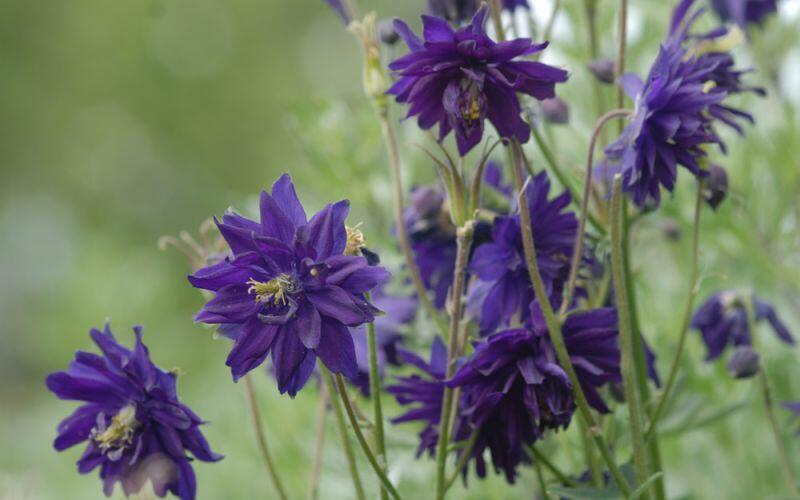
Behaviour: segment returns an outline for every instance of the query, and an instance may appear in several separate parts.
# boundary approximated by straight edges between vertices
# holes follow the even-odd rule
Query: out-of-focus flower
[[[500,325],[510,325],[516,319],[520,323],[527,321],[529,308],[534,296],[525,261],[519,214],[511,216],[502,216],[495,219],[492,230],[492,241],[479,246],[475,251],[468,268],[477,278],[471,287],[468,301],[471,310],[480,310],[480,329],[483,334],[493,333]],[[569,260],[572,252],[578,224],[577,220],[572,212],[565,211],[572,199],[566,191],[549,201],[550,182],[545,172],[541,172],[527,184],[526,189],[533,235],[536,244],[537,258],[541,273],[551,299],[556,304],[560,303],[562,290],[569,271]]]
[[[461,24],[471,19],[477,11],[479,4],[479,0],[428,0],[427,5],[428,7],[427,12],[432,15],[442,18],[457,24]]]
[[[615,75],[615,69],[616,65],[614,61],[610,59],[598,59],[588,63],[587,66],[590,71],[600,82],[608,84],[614,83]]]
[[[751,332],[753,325],[749,325],[746,303],[750,298],[748,293],[742,293],[731,290],[716,293],[709,297],[705,303],[698,308],[692,317],[691,327],[700,331],[707,348],[706,360],[711,361],[720,356],[727,345],[731,344],[735,346],[752,345]],[[773,306],[757,297],[752,296],[754,319],[756,323],[766,320],[780,339],[790,345],[794,345],[794,340],[787,328],[779,318]]]
[[[376,309],[363,295],[388,279],[388,272],[382,267],[369,265],[364,257],[344,254],[349,239],[344,223],[349,211],[349,203],[345,201],[329,204],[308,220],[289,176],[285,174],[272,186],[272,194],[262,191],[260,201],[260,223],[234,213],[226,213],[217,224],[233,255],[188,276],[192,286],[215,292],[215,297],[206,304],[196,317],[199,322],[224,325],[226,335],[236,341],[226,361],[235,381],[261,364],[271,352],[279,391],[294,396],[304,385],[315,367],[317,356],[333,372],[352,377],[358,372],[352,336],[348,329],[374,320]]]
[[[427,130],[438,123],[440,141],[454,129],[459,152],[463,156],[479,143],[482,137],[486,118],[492,123],[501,137],[527,142],[530,134],[529,125],[522,119],[520,103],[516,93],[525,93],[539,100],[555,96],[555,84],[566,81],[568,72],[536,61],[516,59],[544,50],[548,43],[534,44],[528,38],[497,43],[489,38],[484,26],[489,8],[483,7],[474,16],[471,23],[455,31],[443,18],[422,15],[424,41],[419,39],[404,22],[397,20],[394,27],[410,48],[410,53],[392,62],[389,67],[400,77],[387,93],[394,95],[398,103],[410,104],[407,117],[416,116],[420,127]]]
[[[767,17],[777,12],[777,0],[710,0],[713,9],[722,20],[728,22],[732,22],[744,29],[751,24],[761,25]]]
[[[567,103],[563,100],[557,97],[542,100],[541,107],[542,113],[546,121],[553,124],[565,124],[569,122],[569,109]]]
[[[741,132],[737,119],[753,120],[748,114],[724,104],[725,98],[730,94],[747,91],[763,92],[759,89],[745,86],[741,83],[742,71],[733,70],[733,60],[728,51],[729,32],[723,28],[701,35],[689,35],[689,28],[703,11],[691,9],[694,0],[683,0],[674,11],[669,37],[662,46],[645,82],[631,74],[624,75],[620,83],[636,104],[635,110],[620,138],[605,150],[610,172],[621,172],[623,176],[623,188],[640,207],[650,204],[659,205],[662,187],[671,192],[675,185],[679,164],[698,177],[705,175],[699,161],[707,155],[703,147],[712,144],[724,145],[712,126],[717,119]]]
[[[161,236],[158,241],[158,248],[163,251],[172,246],[185,256],[192,269],[196,270],[215,263],[224,258],[229,251],[226,243],[217,230],[213,220],[209,218],[202,222],[199,228],[199,239],[195,239],[188,231],[181,231],[177,237],[169,235]]]
[[[735,350],[728,362],[727,369],[729,373],[733,378],[740,379],[749,378],[758,373],[760,367],[758,354],[752,346],[746,345],[739,345]]]
[[[322,0],[326,3],[341,17],[345,25],[349,24],[351,20],[347,9],[342,2],[342,0]]]
[[[503,9],[512,12],[519,8],[530,9],[530,7],[527,0],[502,0]]]
[[[199,429],[204,422],[188,407],[180,402],[176,390],[176,374],[162,370],[154,365],[141,338],[141,327],[134,327],[136,342],[132,350],[118,343],[107,324],[103,331],[92,329],[90,335],[102,354],[78,351],[67,371],[53,373],[46,378],[47,387],[61,399],[81,401],[83,405],[60,423],[54,447],[59,452],[86,441],[87,445],[77,464],[80,473],[85,474],[99,467],[104,493],[110,497],[116,483],[120,483],[126,496],[139,492],[149,481],[156,496],[163,497],[169,492],[185,500],[195,499],[196,481],[190,458],[208,462],[218,461],[223,457],[213,452]]]
[[[526,447],[542,437],[547,429],[567,428],[575,409],[571,382],[557,359],[538,308],[531,314],[534,319],[532,329],[519,329],[504,331],[493,335],[477,345],[474,353],[446,385],[462,389],[460,434],[467,435],[474,431],[479,432],[471,453],[479,478],[487,474],[483,453],[488,447],[495,472],[503,472],[509,482],[514,483],[518,464],[531,462]],[[617,321],[615,309],[602,309],[571,314],[566,320],[563,331],[569,354],[589,403],[599,411],[609,411],[596,389],[608,382],[620,380]]]
[[[378,22],[378,33],[381,40],[384,44],[389,45],[393,45],[399,40],[399,36],[394,28],[392,20],[385,19]]]
[[[727,196],[728,190],[728,176],[726,170],[722,167],[711,163],[708,168],[708,175],[705,180],[703,196],[708,205],[715,210],[724,200]]]

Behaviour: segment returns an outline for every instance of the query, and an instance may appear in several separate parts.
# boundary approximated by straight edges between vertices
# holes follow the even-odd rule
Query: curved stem
[[[276,491],[277,496],[282,500],[286,500],[287,496],[285,492],[281,481],[277,473],[269,451],[264,431],[261,422],[260,412],[258,406],[254,389],[250,374],[245,377],[245,383],[247,391],[250,410],[252,416],[258,444],[260,452],[263,458],[269,475]]]
[[[328,409],[329,397],[326,384],[321,384],[319,399],[320,397],[319,407],[315,427],[315,435],[316,435],[314,452],[307,496],[307,500],[315,500],[318,495],[318,488],[325,438],[325,423]]]
[[[535,445],[531,445],[529,449],[537,462],[541,462],[561,483],[571,487],[578,487],[578,483],[566,475],[559,469],[542,453],[537,449]]]
[[[592,175],[594,160],[594,151],[599,134],[605,124],[613,119],[628,116],[632,111],[619,109],[610,111],[603,115],[596,123],[591,136],[587,158],[584,181],[584,188],[580,206],[580,215],[576,241],[574,246],[569,277],[566,290],[566,294],[561,306],[559,313],[560,317],[564,315],[571,304],[582,257],[586,222],[589,215],[588,201],[590,195],[592,180]]]
[[[417,292],[420,301],[423,307],[441,330],[446,331],[445,326],[428,295],[419,273],[410,245],[408,236],[403,217],[403,198],[404,194],[401,177],[398,151],[396,139],[389,122],[387,112],[381,111],[379,117],[383,138],[388,151],[393,180],[394,194],[394,204],[393,202],[395,224],[400,247],[404,257],[406,267]]]
[[[359,425],[354,409],[348,395],[346,386],[343,378],[341,374],[336,374],[336,386],[339,397],[343,404],[352,428],[363,451],[384,489],[396,500],[400,500],[400,496],[396,489],[389,479],[370,448]],[[329,371],[325,368],[328,377],[331,376]]]
[[[523,244],[527,269],[534,288],[535,294],[543,313],[553,346],[560,364],[569,377],[578,407],[589,428],[589,432],[596,444],[615,482],[622,493],[626,496],[630,494],[630,488],[612,457],[609,449],[592,414],[567,350],[558,320],[552,307],[543,282],[537,261],[535,243],[533,237],[527,196],[524,187],[524,182],[522,168],[522,157],[519,143],[513,139],[511,144],[514,160],[513,164],[516,189],[518,191]]]
[[[347,461],[356,494],[357,500],[366,500],[366,497],[355,460],[355,456],[347,432],[347,424],[339,398],[336,397],[337,391],[331,373],[323,366],[321,366],[321,372],[327,388],[336,419],[338,429]]]
[[[699,252],[699,234],[700,218],[703,198],[704,180],[700,179],[698,183],[698,189],[696,197],[692,236],[692,255],[687,305],[684,314],[678,339],[678,346],[661,397],[655,410],[650,417],[650,422],[645,436],[648,441],[655,435],[658,423],[666,407],[674,385],[682,356],[694,306],[695,299],[698,292]]]
[[[622,194],[621,189],[622,177],[618,173],[613,180],[611,200],[611,261],[618,315],[620,355],[620,361],[626,400],[629,413],[629,423],[631,431],[634,454],[634,467],[638,486],[644,483],[648,477],[648,471],[645,445],[642,430],[642,418],[640,397],[636,380],[636,372],[634,366],[633,336],[630,307],[625,282],[625,272],[622,253]]]
[[[367,325],[368,344],[369,352],[369,367],[370,393],[373,406],[373,416],[375,428],[375,434],[377,457],[384,470],[387,468],[388,464],[386,453],[381,396],[381,387],[380,374],[378,369],[377,350],[377,346],[374,321]],[[381,488],[380,496],[382,500],[386,500],[388,497],[386,490]]]

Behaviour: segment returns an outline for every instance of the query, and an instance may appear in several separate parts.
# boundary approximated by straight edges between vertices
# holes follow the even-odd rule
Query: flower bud
[[[394,28],[392,20],[385,19],[378,22],[378,31],[380,40],[385,44],[390,46],[395,44],[399,40],[399,36]]]
[[[741,379],[749,378],[757,374],[760,366],[758,354],[752,346],[746,345],[739,345],[736,349],[728,362],[727,369],[732,378]]]
[[[452,22],[461,23],[469,20],[474,15],[478,8],[479,4],[478,0],[428,0],[428,12],[435,16],[440,17]]]
[[[422,186],[413,190],[410,197],[411,206],[420,218],[424,219],[436,217],[441,209],[444,201],[444,197],[440,190],[432,186]]]
[[[680,225],[673,219],[668,219],[664,222],[663,229],[663,234],[668,240],[677,241],[681,239],[682,233]]]
[[[565,101],[564,101],[558,97],[549,98],[542,101],[541,106],[542,112],[546,121],[552,124],[565,124],[569,122],[569,109]]]
[[[610,84],[614,83],[615,77],[615,61],[608,59],[597,59],[587,64],[587,67],[598,80],[603,83]]]
[[[728,178],[726,170],[722,167],[717,165],[711,164],[708,169],[708,174],[705,180],[705,184],[703,196],[705,200],[712,209],[716,210],[719,205],[723,202],[727,195],[728,191]]]

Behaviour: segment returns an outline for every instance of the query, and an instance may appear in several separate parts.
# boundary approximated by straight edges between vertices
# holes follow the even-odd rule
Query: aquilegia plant
[[[785,494],[798,494],[759,345],[758,324],[767,324],[787,347],[795,340],[769,299],[746,288],[714,292],[698,309],[700,216],[706,204],[717,211],[729,192],[722,128],[732,129],[738,141],[755,122],[740,97],[766,94],[731,52],[735,42],[746,43],[745,29],[759,29],[777,9],[775,0],[711,0],[706,7],[690,0],[678,1],[658,47],[651,47],[652,63],[638,74],[625,72],[627,1],[621,1],[617,60],[594,56],[575,69],[551,63],[549,41],[518,36],[519,32],[550,34],[560,5],[540,27],[535,7],[526,1],[420,0],[421,32],[404,20],[376,22],[375,13],[360,17],[353,0],[325,0],[363,47],[365,90],[385,142],[394,197],[391,237],[403,261],[390,272],[382,265],[369,228],[349,220],[349,201],[329,203],[313,214],[305,208],[288,173],[260,192],[257,214],[252,217],[230,210],[202,226],[199,241],[187,234],[161,240],[186,254],[193,269],[187,280],[205,299],[194,319],[223,336],[232,383],[245,383],[259,447],[272,485],[271,496],[298,498],[281,480],[283,458],[271,456],[265,433],[281,431],[260,416],[251,379],[268,376],[288,406],[301,390],[320,397],[322,433],[328,412],[335,418],[356,499],[368,498],[364,477],[373,475],[381,498],[404,498],[408,486],[399,449],[388,451],[387,431],[415,433],[416,459],[430,465],[431,496],[442,500],[457,483],[467,488],[494,474],[513,484],[530,469],[543,495],[567,498],[666,498],[669,472],[661,457],[662,424],[671,414],[689,330],[699,332],[710,363],[724,356],[731,379],[757,378],[775,448],[770,449],[785,476]],[[205,422],[177,397],[177,372],[161,370],[153,363],[137,326],[132,349],[117,341],[108,326],[90,333],[100,352],[78,351],[66,371],[50,374],[46,385],[57,397],[82,403],[58,425],[54,446],[58,452],[79,444],[86,446],[76,465],[81,474],[98,470],[107,496],[118,482],[125,496],[144,491],[193,499],[198,485],[192,461],[221,461],[203,436]],[[658,210],[664,195],[680,189],[682,175],[696,185],[690,269],[680,275],[687,284],[680,331],[654,352],[645,338],[660,327],[639,314],[631,230]],[[589,143],[582,187],[563,168],[548,129],[569,123],[571,102],[557,95],[573,73],[584,73],[596,87],[596,123],[572,128],[573,144]],[[422,148],[439,181],[404,189],[400,156],[406,151],[395,130],[403,119],[407,128],[425,131]],[[319,434],[308,486],[308,498],[317,497],[322,438]],[[569,469],[553,457],[554,450],[574,446]],[[610,109],[602,85],[613,85],[618,109]],[[581,441],[553,438],[576,426]],[[586,0],[589,25],[597,22],[595,2]],[[800,403],[784,402],[784,408],[800,414]],[[656,356],[668,370],[658,375]],[[607,124],[619,125],[615,138]],[[531,160],[542,156],[546,169]]]

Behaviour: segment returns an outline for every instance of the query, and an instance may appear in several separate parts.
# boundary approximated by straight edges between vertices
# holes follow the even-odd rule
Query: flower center
[[[100,421],[96,427],[92,429],[90,437],[103,453],[113,450],[121,450],[126,448],[132,444],[133,436],[140,424],[136,419],[136,409],[133,404],[129,404],[121,409],[112,419],[111,424],[106,427],[105,421]]]
[[[346,232],[347,236],[346,243],[346,247],[344,253],[346,255],[360,255],[360,249],[366,246],[366,239],[362,231],[358,228],[363,224],[359,223],[353,227],[346,226]]]
[[[300,284],[291,276],[287,274],[282,274],[266,282],[259,282],[252,278],[246,283],[250,285],[248,293],[256,294],[256,303],[267,303],[271,300],[276,305],[285,305],[287,300],[287,295],[295,293],[300,290]]]

